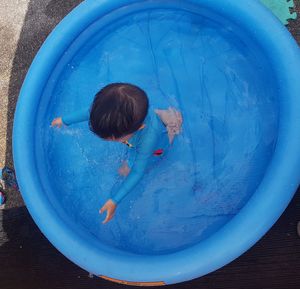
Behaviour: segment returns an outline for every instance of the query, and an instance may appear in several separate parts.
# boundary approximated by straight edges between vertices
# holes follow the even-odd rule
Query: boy
[[[175,135],[180,133],[182,122],[182,117],[180,113],[174,109],[149,111],[149,102],[146,93],[140,88],[134,85],[126,83],[112,83],[103,88],[97,93],[90,109],[84,109],[63,117],[58,117],[52,121],[52,125],[60,128],[63,124],[68,125],[89,120],[90,129],[98,136],[106,140],[119,142],[126,145],[130,151],[131,156],[135,157],[131,165],[126,160],[119,170],[119,174],[126,177],[119,190],[112,198],[108,200],[100,210],[100,213],[107,212],[106,218],[103,223],[110,221],[114,216],[117,204],[133,189],[142,177],[145,171],[149,158],[157,157],[163,155],[166,147],[166,132],[168,135],[168,143],[172,145]]]

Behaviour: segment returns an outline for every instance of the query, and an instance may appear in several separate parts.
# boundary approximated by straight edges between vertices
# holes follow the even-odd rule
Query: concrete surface
[[[13,119],[16,103],[20,89],[28,69],[35,55],[47,36],[62,18],[83,0],[1,0],[0,5],[0,103],[0,167],[6,166],[13,167],[12,148],[12,144],[11,139],[12,135]],[[18,207],[24,205],[21,195],[16,191],[8,188],[6,208]]]
[[[23,24],[26,13],[29,0],[22,1],[1,1],[0,4],[0,71],[0,145],[0,167],[3,167],[6,161],[6,143],[9,136],[7,133],[7,116],[9,99],[8,101],[11,73],[12,71],[14,58]],[[12,116],[10,113],[9,125],[11,125],[12,120]],[[15,96],[17,95],[17,91],[15,91]]]

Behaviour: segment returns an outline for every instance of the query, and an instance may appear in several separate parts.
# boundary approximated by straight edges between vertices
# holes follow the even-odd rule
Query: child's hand
[[[56,127],[61,128],[63,124],[62,118],[61,117],[57,117],[59,118],[55,118],[52,122],[51,125],[52,127]]]
[[[182,115],[180,112],[175,109],[170,107],[168,110],[155,110],[155,112],[163,122],[167,129],[169,139],[169,143],[172,144],[174,139],[175,135],[177,135],[181,132],[182,122],[183,122]]]
[[[102,223],[104,224],[111,220],[114,216],[117,205],[110,199],[109,199],[100,210],[100,214],[105,213],[103,212],[107,211],[107,214],[105,219]]]

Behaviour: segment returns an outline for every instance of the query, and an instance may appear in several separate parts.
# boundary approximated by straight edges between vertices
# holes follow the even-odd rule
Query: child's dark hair
[[[93,132],[102,138],[119,138],[137,131],[143,123],[148,111],[149,102],[146,93],[140,88],[134,85],[126,83],[112,83],[101,89],[96,95],[93,102],[90,113],[90,118],[89,122],[90,128]]]

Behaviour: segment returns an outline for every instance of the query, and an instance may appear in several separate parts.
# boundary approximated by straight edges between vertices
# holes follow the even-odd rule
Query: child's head
[[[131,134],[140,129],[147,114],[149,105],[146,93],[138,87],[134,85],[126,83],[112,83],[101,89],[96,95],[91,108],[90,115],[90,121],[89,121],[91,130],[100,137],[109,140],[117,140]]]

